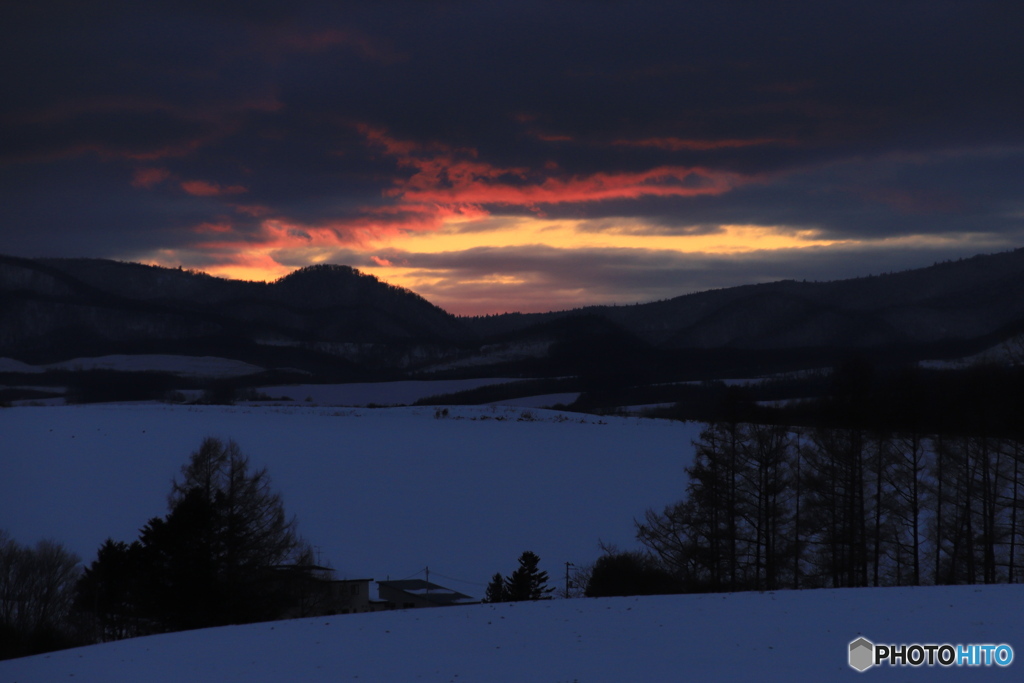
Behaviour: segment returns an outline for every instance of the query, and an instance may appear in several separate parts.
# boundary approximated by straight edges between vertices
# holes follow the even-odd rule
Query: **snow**
[[[449,407],[448,417],[435,418],[436,408],[353,409],[95,404],[77,406],[0,408],[4,469],[0,482],[0,523],[21,543],[32,544],[43,538],[58,539],[88,562],[106,537],[130,542],[149,518],[164,515],[171,481],[206,435],[235,440],[256,466],[266,466],[290,513],[297,515],[300,531],[338,571],[338,578],[401,579],[420,574],[427,566],[440,584],[478,598],[494,572],[510,573],[523,550],[534,551],[554,578],[567,561],[582,565],[599,557],[599,541],[635,548],[633,520],[682,497],[698,425],[630,418],[602,418],[550,411],[495,407]]]
[[[494,572],[510,573],[523,549],[537,552],[557,587],[564,561],[582,564],[597,558],[597,540],[634,548],[632,518],[680,498],[699,425],[631,418],[597,417],[509,407],[449,407],[447,417],[436,417],[436,408],[334,409],[299,407],[172,406],[155,404],[0,409],[3,475],[0,479],[0,519],[16,540],[29,545],[46,536],[62,541],[89,561],[106,536],[130,541],[149,517],[163,515],[170,481],[205,435],[234,438],[257,466],[266,465],[289,510],[297,514],[301,530],[346,578],[408,578],[429,565],[432,581],[478,597]],[[875,643],[1009,644],[1024,658],[1024,588],[1016,585],[824,590],[567,600],[438,608],[293,620],[152,636],[0,662],[0,682],[259,683],[338,681],[614,682],[627,681],[852,681],[861,675],[847,665],[848,644],[862,635]],[[862,675],[879,681],[1019,680],[1020,661],[1006,668],[873,667]]]
[[[98,369],[130,372],[156,371],[196,377],[236,377],[262,372],[263,368],[237,360],[207,356],[198,357],[192,356],[152,354],[139,354],[137,355],[113,355],[91,358],[78,358],[51,364],[45,367],[50,369],[79,370],[91,370]]]
[[[971,366],[992,364],[993,365],[1005,365],[1013,363],[1012,352],[1005,342],[988,348],[983,351],[973,355],[954,359],[938,360],[925,360],[918,362],[918,366],[926,369],[949,370],[963,369]]]
[[[639,414],[645,411],[659,409],[670,408],[676,405],[676,403],[670,402],[663,402],[659,403],[652,403],[623,406],[619,409],[628,414]]]
[[[534,681],[594,683],[704,681],[942,681],[1019,680],[1019,660],[1006,667],[873,667],[861,674],[848,666],[848,644],[862,635],[874,643],[1009,644],[1019,659],[1024,653],[1024,622],[1019,618],[1024,590],[1017,585],[824,590],[565,600],[436,608],[297,620],[174,633],[81,648],[0,663],[0,680],[21,683],[73,680],[82,683],[146,682],[151,683],[252,683],[366,681],[482,682],[487,683]]]
[[[5,373],[39,373],[44,372],[44,368],[27,364],[14,359],[4,357],[0,359],[0,372]]]
[[[548,355],[552,341],[537,341],[535,342],[521,342],[506,344],[492,344],[481,347],[479,351],[467,357],[434,365],[424,369],[425,372],[437,372],[455,369],[481,367],[532,358],[542,358]]]
[[[479,387],[516,381],[512,379],[498,378],[479,378],[481,379],[404,381],[365,383],[283,385],[260,387],[261,392],[273,398],[287,397],[296,403],[307,403],[323,406],[366,406],[370,405],[385,406],[410,405],[423,398],[474,389]]]
[[[575,402],[580,397],[580,392],[567,392],[563,393],[548,394],[506,399],[486,404],[489,405],[495,405],[512,406],[526,408],[544,408],[557,405],[568,406]]]

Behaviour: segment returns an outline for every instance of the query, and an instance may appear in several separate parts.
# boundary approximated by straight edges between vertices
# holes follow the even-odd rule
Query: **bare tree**
[[[236,442],[229,440],[226,444],[217,438],[207,437],[183,468],[181,481],[175,481],[169,499],[169,507],[173,510],[183,503],[189,495],[198,495],[212,508],[216,516],[219,559],[223,570],[230,575],[257,567],[267,567],[287,563],[301,548],[301,542],[297,535],[295,522],[286,518],[280,495],[272,490],[270,478],[265,467],[251,471],[248,457],[244,455]]]
[[[73,643],[70,615],[74,599],[74,588],[80,572],[79,558],[55,541],[45,540],[38,542],[35,547],[21,546],[0,529],[0,628],[4,633],[0,656],[17,656],[69,646]]]

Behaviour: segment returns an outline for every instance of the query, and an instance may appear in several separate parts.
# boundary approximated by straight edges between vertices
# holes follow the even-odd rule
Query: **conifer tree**
[[[507,601],[518,601],[548,599],[555,589],[547,586],[548,575],[546,571],[539,570],[539,557],[531,551],[524,551],[518,561],[520,566],[505,581],[505,592]]]
[[[491,581],[488,585],[485,593],[484,602],[491,603],[505,602],[509,600],[505,589],[505,580],[500,572],[494,575]]]

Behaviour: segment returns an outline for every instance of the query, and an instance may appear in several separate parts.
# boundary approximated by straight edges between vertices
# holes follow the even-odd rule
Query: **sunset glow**
[[[584,14],[564,3],[363,3],[350,7],[314,0],[286,3],[218,3],[208,11],[146,3],[126,13],[97,2],[77,13],[43,0],[4,13],[0,26],[11,65],[0,100],[0,255],[131,259],[241,279],[274,280],[306,265],[345,264],[413,290],[452,311],[487,313],[669,298],[698,290],[782,279],[834,279],[909,268],[1024,245],[1022,132],[1024,49],[1016,30],[1024,19],[1017,5],[973,3],[857,3],[595,3]]]

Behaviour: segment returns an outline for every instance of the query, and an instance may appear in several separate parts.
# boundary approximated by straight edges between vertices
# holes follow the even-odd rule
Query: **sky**
[[[365,2],[214,0],[68,2],[8,0],[0,10],[0,254],[29,257],[101,257],[196,269],[226,277],[269,281],[316,263],[346,264],[416,292],[457,315],[556,310],[589,304],[645,302],[713,288],[784,279],[826,280],[887,272],[1024,246],[1024,4],[1012,1],[948,0],[588,2]]]

